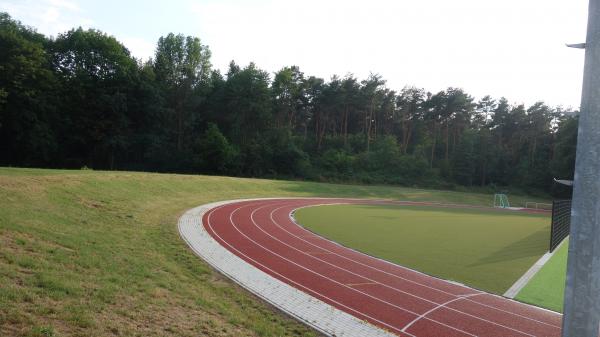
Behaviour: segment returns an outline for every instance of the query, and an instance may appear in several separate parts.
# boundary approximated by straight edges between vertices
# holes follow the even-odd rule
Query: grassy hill
[[[487,205],[492,202],[492,195],[376,186],[359,186],[202,176],[121,172],[71,171],[0,168],[0,335],[7,336],[308,336],[315,334],[304,326],[282,315],[215,272],[193,254],[179,237],[176,227],[177,218],[187,209],[208,202],[235,198],[285,196],[335,196],[452,202]],[[511,203],[516,204],[533,198],[511,196]]]

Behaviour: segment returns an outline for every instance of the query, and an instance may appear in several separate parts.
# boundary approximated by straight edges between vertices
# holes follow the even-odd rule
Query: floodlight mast
[[[598,337],[600,316],[600,0],[590,0],[589,5],[587,33],[585,48],[585,59],[581,105],[579,120],[571,220],[571,226],[563,316],[562,337]]]

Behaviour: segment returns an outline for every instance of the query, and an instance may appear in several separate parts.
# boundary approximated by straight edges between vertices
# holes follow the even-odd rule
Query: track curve
[[[406,204],[435,205],[430,203],[399,202],[347,199],[264,199],[233,202],[212,208],[203,214],[202,223],[203,229],[220,245],[253,267],[329,305],[366,322],[399,336],[560,336],[561,315],[545,310],[440,279],[360,253],[319,236],[295,223],[291,215],[298,208],[316,205],[345,203],[366,204]],[[450,207],[457,205],[440,205]]]

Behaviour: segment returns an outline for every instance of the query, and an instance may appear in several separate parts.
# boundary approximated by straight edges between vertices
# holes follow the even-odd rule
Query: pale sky
[[[382,74],[390,89],[399,90],[407,84],[435,92],[450,86],[463,88],[478,99],[487,94],[497,97],[506,96],[511,102],[530,104],[541,99],[550,104],[578,108],[580,101],[584,51],[566,48],[564,44],[584,42],[587,18],[587,0],[413,0],[409,1],[351,0],[296,0],[292,1],[242,0],[99,1],[81,0],[0,0],[0,10],[45,34],[54,36],[76,26],[99,29],[115,36],[139,59],[152,57],[157,39],[171,32],[197,36],[212,49],[212,66],[225,72],[231,59],[243,66],[253,61],[261,68],[272,73],[285,66],[298,65],[304,73],[329,79],[333,74],[344,75],[351,72],[363,80],[370,72]]]

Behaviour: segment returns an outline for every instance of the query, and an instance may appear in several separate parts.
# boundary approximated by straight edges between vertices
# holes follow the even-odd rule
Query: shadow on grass
[[[549,234],[547,228],[533,233],[494,252],[483,257],[467,267],[474,267],[489,264],[508,261],[535,256],[541,256],[547,249]]]

